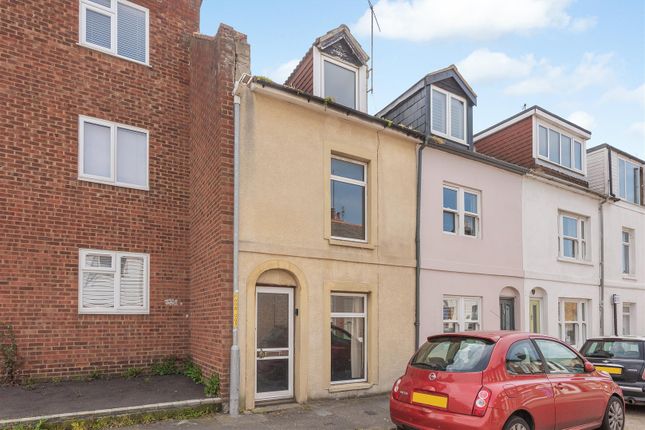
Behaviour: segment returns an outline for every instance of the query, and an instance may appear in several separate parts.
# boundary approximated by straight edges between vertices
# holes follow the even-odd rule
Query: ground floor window
[[[577,299],[559,299],[558,315],[560,339],[571,345],[581,345],[587,340],[588,320],[588,301]]]
[[[366,381],[367,371],[367,295],[361,294],[333,293],[331,297],[331,379],[333,383]]]
[[[460,331],[473,331],[480,330],[481,326],[481,297],[466,297],[444,296],[443,301],[443,329],[444,333],[452,333]]]
[[[634,309],[636,304],[630,303],[623,303],[623,324],[622,335],[632,335],[632,333],[634,326],[633,320],[635,312]]]

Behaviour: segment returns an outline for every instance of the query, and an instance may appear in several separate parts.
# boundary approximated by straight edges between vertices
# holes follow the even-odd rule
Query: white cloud
[[[535,63],[535,58],[531,55],[526,55],[521,58],[512,58],[501,52],[494,52],[487,49],[477,49],[457,64],[460,71],[468,81],[474,82],[481,81],[489,81],[503,79],[521,78],[529,75]]]
[[[561,28],[569,27],[578,32],[592,26],[592,18],[572,18],[567,11],[573,0],[430,0],[380,0],[374,7],[382,32],[375,35],[387,38],[417,41],[427,41],[448,38],[488,39],[514,33],[525,34],[534,30],[556,27]],[[371,13],[369,8],[352,27],[355,32],[363,37],[370,34]]]
[[[628,132],[633,135],[640,137],[645,138],[645,121],[639,121],[641,122],[636,122],[631,124],[628,128]]]
[[[587,112],[583,111],[575,111],[569,115],[567,119],[572,122],[588,130],[592,130],[595,125],[595,119],[592,115]]]
[[[645,105],[645,83],[633,89],[628,89],[622,86],[616,87],[606,92],[602,97],[602,101],[609,101],[630,102],[639,103]]]
[[[598,54],[592,53],[585,53],[581,62],[574,70],[572,75],[570,84],[577,90],[601,83],[605,82],[614,74],[610,66],[611,59],[613,58],[613,53]]]
[[[596,25],[597,21],[597,17],[590,17],[574,18],[571,23],[571,30],[575,32],[583,32],[588,30]]]
[[[504,92],[509,95],[521,95],[545,93],[550,93],[554,92],[558,89],[559,83],[565,78],[564,68],[552,65],[545,59],[539,61],[536,72],[531,76],[525,79],[512,84],[505,88]]]
[[[272,80],[278,83],[284,83],[291,73],[296,67],[299,63],[300,59],[292,59],[272,69],[265,70],[263,74]]]

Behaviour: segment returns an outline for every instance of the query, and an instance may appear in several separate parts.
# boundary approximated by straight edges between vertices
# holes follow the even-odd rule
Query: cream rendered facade
[[[298,402],[319,398],[387,392],[401,372],[414,349],[416,173],[416,153],[419,140],[362,118],[276,87],[265,86],[257,82],[241,87],[239,251],[239,331],[241,350],[241,408],[253,409],[261,398],[256,392],[258,358],[264,354],[256,344],[258,291],[292,291],[294,314],[290,331],[294,343],[289,353],[292,361],[291,398]],[[366,334],[360,340],[366,350],[366,374],[362,381],[331,383],[331,293],[360,295],[365,298]],[[364,163],[366,167],[366,218],[367,240],[363,242],[334,239],[331,235],[330,166],[332,155]]]

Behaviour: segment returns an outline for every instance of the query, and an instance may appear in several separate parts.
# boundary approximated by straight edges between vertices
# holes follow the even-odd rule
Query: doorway
[[[541,333],[541,310],[542,298],[531,298],[529,305],[529,331],[532,333]]]
[[[500,300],[500,330],[515,330],[515,299],[502,297]]]

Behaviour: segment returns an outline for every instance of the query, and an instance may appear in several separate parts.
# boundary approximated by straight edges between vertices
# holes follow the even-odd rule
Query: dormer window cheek
[[[358,69],[323,56],[323,97],[329,97],[335,102],[351,108],[356,109],[357,93],[357,79]]]
[[[461,143],[465,143],[466,129],[466,101],[462,98],[436,87],[432,87],[431,92],[431,128],[433,133]]]

